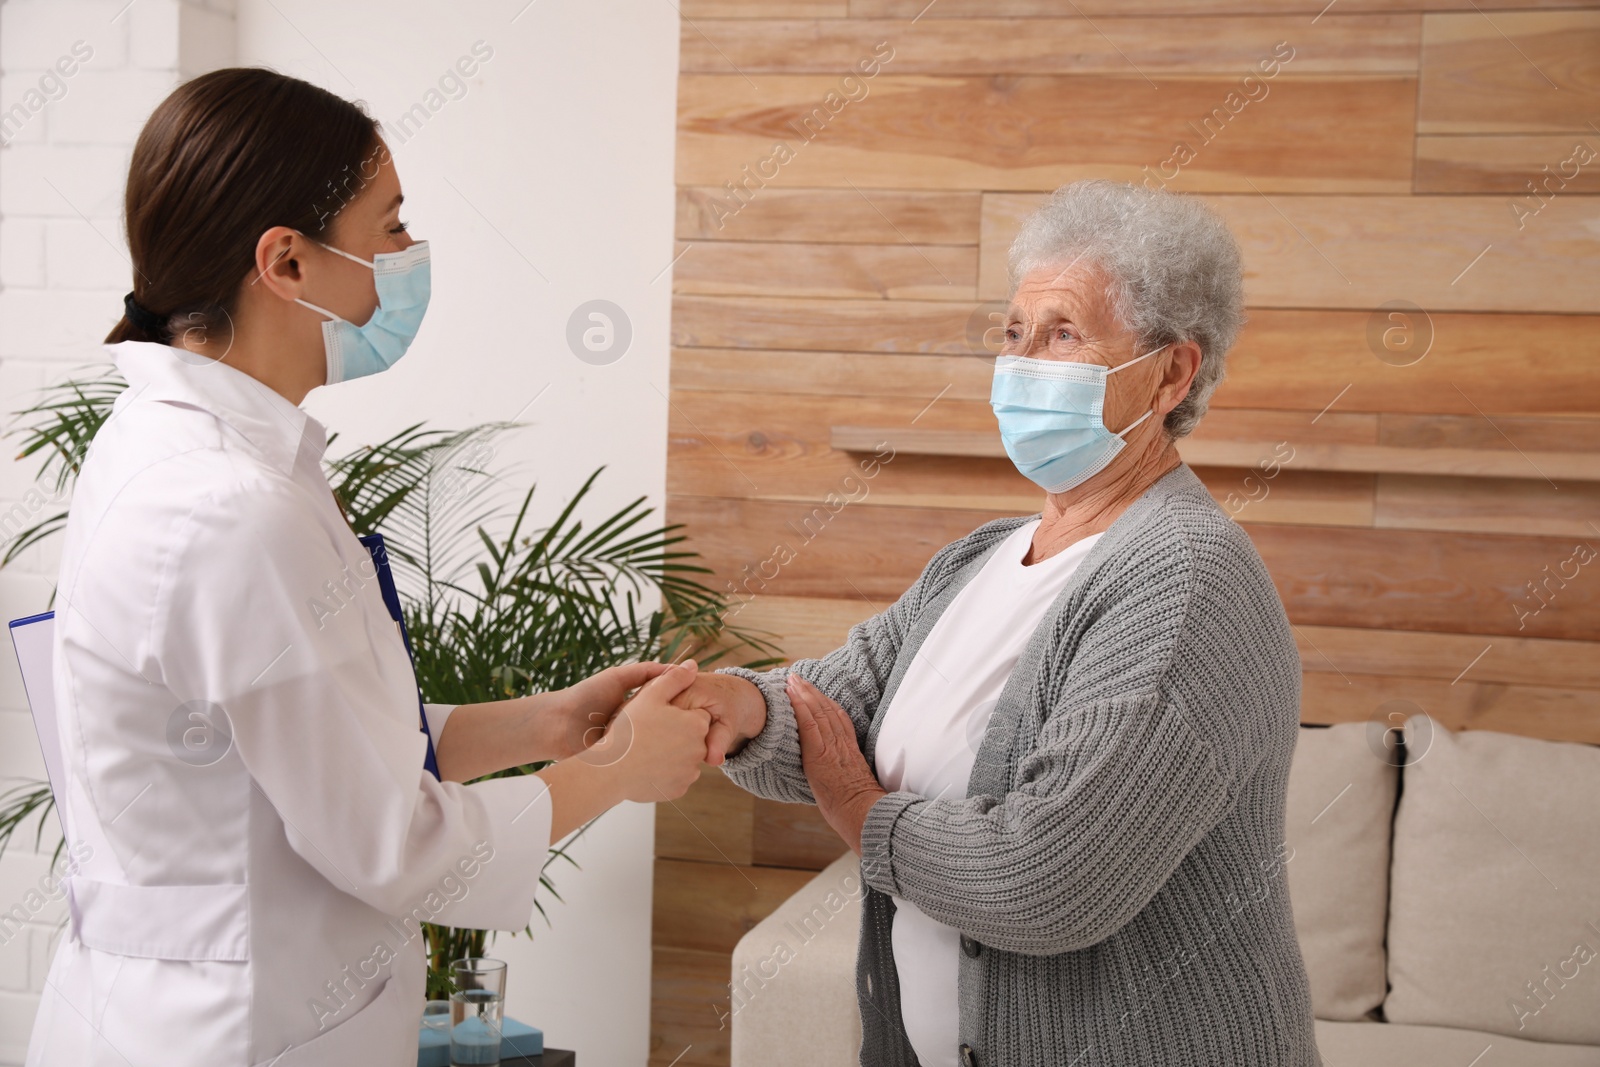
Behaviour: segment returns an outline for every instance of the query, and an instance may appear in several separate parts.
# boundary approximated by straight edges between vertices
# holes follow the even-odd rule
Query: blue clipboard
[[[385,605],[398,628],[408,655],[414,667],[415,660],[399,597],[389,564],[384,540],[381,534],[374,533],[358,537],[360,543],[367,548],[373,560],[380,591]],[[434,745],[428,725],[421,692],[418,686],[418,705],[421,730],[428,741],[424,766],[436,779],[440,778]]]
[[[9,621],[8,627],[18,662],[25,693],[31,712],[52,793],[57,799],[55,810],[64,837],[68,837],[64,805],[59,800],[66,783],[53,694],[53,637],[55,612],[51,611]]]

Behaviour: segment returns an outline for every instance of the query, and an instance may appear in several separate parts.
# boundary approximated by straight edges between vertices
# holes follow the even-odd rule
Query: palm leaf
[[[36,852],[43,840],[49,815],[54,807],[54,798],[47,783],[29,782],[10,789],[0,796],[0,854],[8,846],[15,832],[30,816],[37,815],[33,847]],[[52,858],[51,867],[58,861],[66,843],[63,838],[58,840]]]

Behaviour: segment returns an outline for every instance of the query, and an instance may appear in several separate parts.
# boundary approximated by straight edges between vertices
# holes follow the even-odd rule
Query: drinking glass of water
[[[452,982],[450,1060],[452,1067],[493,1067],[500,1064],[501,1039],[506,972],[506,963],[494,959],[473,957],[455,961],[451,965]]]

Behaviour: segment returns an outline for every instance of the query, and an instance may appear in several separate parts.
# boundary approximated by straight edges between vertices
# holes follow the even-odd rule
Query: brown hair
[[[375,175],[388,156],[375,122],[360,106],[304,81],[261,68],[226,68],[198,77],[179,87],[158,106],[144,126],[132,153],[125,198],[127,236],[133,267],[133,289],[123,315],[105,341],[169,341],[179,330],[226,330],[241,285],[253,269],[260,234],[275,226],[287,226],[309,235],[320,234]]]

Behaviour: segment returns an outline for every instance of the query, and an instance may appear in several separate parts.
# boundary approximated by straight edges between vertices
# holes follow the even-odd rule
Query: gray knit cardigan
[[[999,699],[980,746],[964,800],[891,793],[874,805],[862,831],[864,904],[857,970],[864,1067],[911,1067],[918,1062],[903,1029],[890,931],[897,897],[961,932],[959,1045],[951,1060],[984,1067],[1307,1067],[1318,1064],[1308,987],[1287,894],[1284,835],[1286,783],[1297,732],[1301,665],[1282,603],[1250,538],[1225,515],[1187,465],[1160,477],[1097,541],[1035,631]],[[767,725],[723,769],[740,787],[776,801],[812,803],[783,677],[794,670],[843,705],[871,764],[884,710],[937,618],[1008,534],[1029,519],[990,522],[937,552],[914,585],[887,610],[852,628],[843,648],[766,673],[729,669],[759,686],[767,702]]]

